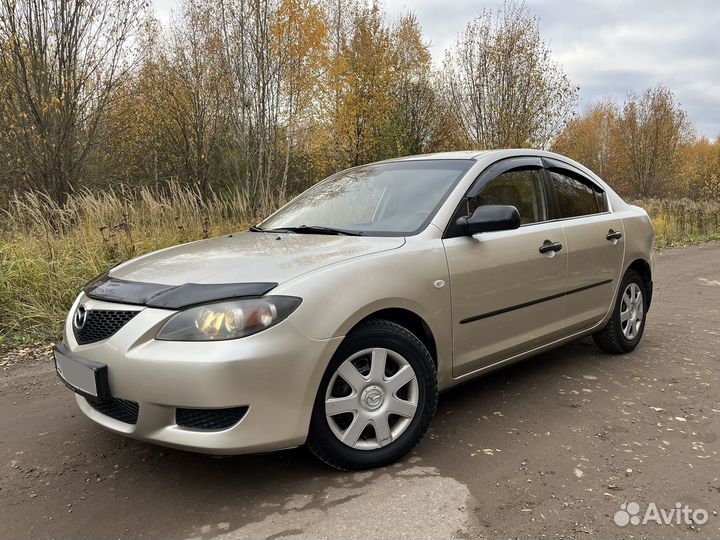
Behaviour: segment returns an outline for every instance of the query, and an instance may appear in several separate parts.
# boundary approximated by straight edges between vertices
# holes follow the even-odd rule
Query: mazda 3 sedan
[[[592,335],[598,347],[613,353],[629,353],[640,343],[651,299],[653,230],[647,212],[624,202],[606,183],[585,167],[557,154],[527,149],[423,155],[380,162],[344,170],[313,186],[249,231],[164,249],[118,265],[87,284],[71,308],[55,358],[58,375],[75,392],[78,406],[91,420],[116,433],[157,444],[213,454],[235,454],[276,450],[305,444],[320,460],[340,469],[361,469],[385,465],[402,457],[418,443],[434,416],[439,391],[583,336]]]

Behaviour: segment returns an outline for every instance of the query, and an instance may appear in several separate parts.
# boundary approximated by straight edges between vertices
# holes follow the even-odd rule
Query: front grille
[[[137,315],[140,311],[94,310],[87,310],[84,325],[79,329],[73,324],[74,334],[78,344],[82,345],[97,342],[107,339],[113,335],[128,322]]]
[[[101,413],[118,421],[133,425],[137,423],[139,407],[136,402],[125,400],[118,398],[112,398],[108,401],[96,402],[87,401],[94,409]]]
[[[248,407],[240,407],[220,409],[198,409],[176,408],[176,422],[178,426],[208,430],[219,430],[231,427],[242,419],[249,408]]]

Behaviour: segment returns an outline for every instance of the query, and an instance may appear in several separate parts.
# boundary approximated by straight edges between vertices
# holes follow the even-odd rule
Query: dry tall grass
[[[656,246],[660,248],[678,246],[716,239],[720,239],[720,201],[693,201],[689,199],[670,200],[656,199],[637,200],[633,203],[646,209],[652,219],[656,236]]]
[[[59,334],[66,311],[85,282],[118,262],[168,246],[240,230],[251,221],[247,200],[238,192],[202,198],[197,190],[170,182],[166,187],[133,189],[122,187],[114,191],[97,193],[85,191],[72,195],[62,207],[42,193],[31,193],[11,199],[9,209],[0,214],[0,346],[3,340],[13,342],[52,338]]]
[[[86,191],[72,195],[62,207],[43,194],[31,193],[11,199],[9,210],[0,213],[0,345],[56,338],[59,334],[67,309],[85,282],[118,262],[167,246],[241,230],[256,219],[250,215],[248,201],[238,192],[202,198],[197,190],[172,183],[162,188],[120,188],[114,191],[97,193]],[[655,225],[657,246],[662,247],[720,238],[720,202],[646,200],[635,202],[647,209]]]

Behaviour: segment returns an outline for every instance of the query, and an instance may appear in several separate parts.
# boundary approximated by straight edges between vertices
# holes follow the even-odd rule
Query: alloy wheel
[[[628,285],[623,293],[620,310],[620,322],[623,335],[627,340],[632,341],[638,334],[642,324],[644,313],[644,306],[641,288],[638,284],[633,282]]]

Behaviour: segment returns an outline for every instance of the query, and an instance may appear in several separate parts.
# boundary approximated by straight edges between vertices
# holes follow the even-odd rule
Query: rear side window
[[[576,179],[564,174],[554,171],[548,171],[551,177],[557,198],[560,213],[560,217],[565,218],[589,215],[605,211],[604,194],[594,189],[588,185]]]

